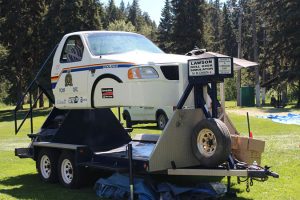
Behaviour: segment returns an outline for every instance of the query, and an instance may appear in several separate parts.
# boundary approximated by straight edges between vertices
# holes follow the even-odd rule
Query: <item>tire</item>
[[[193,131],[192,138],[192,150],[196,158],[200,161],[200,165],[207,167],[214,167],[219,165],[225,162],[228,158],[231,152],[231,144],[230,133],[227,127],[223,122],[218,119],[205,119],[199,122],[195,127]]]
[[[163,130],[165,127],[168,121],[168,120],[167,116],[163,113],[159,113],[157,119],[157,125],[158,129]]]
[[[71,152],[63,152],[60,156],[58,164],[58,173],[59,181],[64,187],[74,189],[74,188],[78,188],[84,184],[85,182],[84,177],[83,168],[76,166],[75,161],[75,155]]]
[[[132,128],[132,124],[133,126],[129,112],[124,112],[124,118],[126,122],[126,127],[128,128]]]
[[[36,163],[36,167],[40,178],[43,182],[52,183],[56,183],[58,179],[57,171],[58,153],[50,149],[41,149],[38,155],[38,157]]]

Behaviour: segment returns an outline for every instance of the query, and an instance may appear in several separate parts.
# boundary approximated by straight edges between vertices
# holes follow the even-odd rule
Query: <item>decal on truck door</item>
[[[113,88],[103,88],[101,89],[102,93],[102,98],[104,99],[109,98],[113,98]]]
[[[69,86],[73,86],[72,81],[72,79],[71,70],[69,70],[66,75],[65,78],[65,87]]]

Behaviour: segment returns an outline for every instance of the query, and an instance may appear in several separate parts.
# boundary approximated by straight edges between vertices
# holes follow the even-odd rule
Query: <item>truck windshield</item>
[[[100,55],[115,54],[123,53],[133,51],[143,51],[153,53],[163,53],[163,51],[158,48],[158,47],[145,37],[141,35],[126,33],[91,33],[86,36],[88,42],[88,46],[93,55],[98,56]]]

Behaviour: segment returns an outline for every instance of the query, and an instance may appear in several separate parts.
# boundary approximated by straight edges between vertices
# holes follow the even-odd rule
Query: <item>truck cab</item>
[[[60,42],[53,59],[53,65],[51,73],[51,85],[55,99],[55,104],[57,108],[72,109],[80,109],[123,106],[172,106],[176,104],[186,85],[187,68],[187,62],[190,57],[179,55],[166,54],[144,36],[135,33],[123,32],[99,31],[86,31],[82,32],[77,32],[65,35]],[[77,43],[81,43],[81,50],[75,50]],[[74,52],[80,55],[75,55],[76,59],[69,59],[69,57],[74,58]]]

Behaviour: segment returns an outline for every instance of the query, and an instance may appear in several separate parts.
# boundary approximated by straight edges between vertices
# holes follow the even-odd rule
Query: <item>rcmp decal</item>
[[[65,78],[65,87],[69,86],[73,86],[72,79],[71,70],[69,70],[66,75]]]
[[[102,95],[102,97],[103,99],[114,98],[113,95],[113,88],[103,88],[101,89]]]

